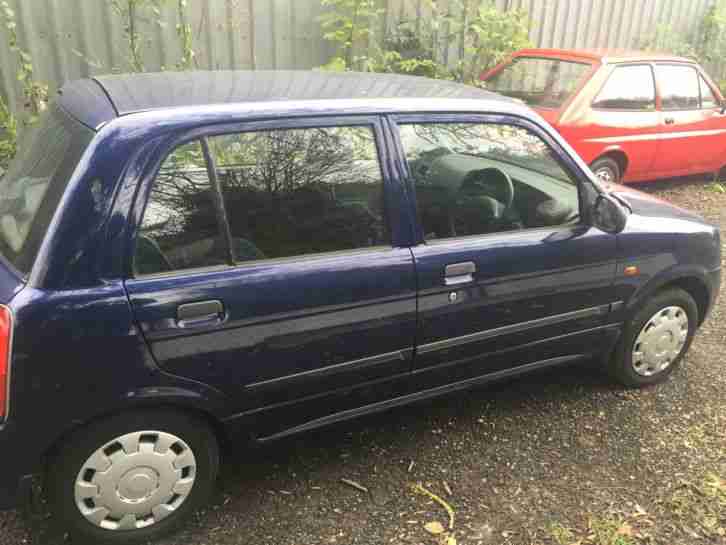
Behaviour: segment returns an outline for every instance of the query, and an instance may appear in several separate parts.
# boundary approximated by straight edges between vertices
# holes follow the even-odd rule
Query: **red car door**
[[[654,177],[677,176],[715,171],[726,162],[723,155],[726,150],[726,120],[709,85],[702,90],[702,77],[694,65],[658,63],[656,67],[657,83],[660,99],[660,104],[663,111],[659,150],[654,166]]]
[[[625,175],[626,181],[641,180],[650,177],[658,151],[661,121],[661,112],[657,111],[655,83],[652,66],[647,63],[624,64],[604,68],[610,71],[587,112],[587,117],[582,120],[568,119],[563,134],[588,163],[609,152],[621,152],[627,157],[628,165]]]

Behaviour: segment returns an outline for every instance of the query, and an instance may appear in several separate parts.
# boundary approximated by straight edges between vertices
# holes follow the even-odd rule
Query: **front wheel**
[[[104,543],[130,545],[142,543],[159,538],[171,532],[187,520],[193,511],[207,502],[217,476],[219,459],[216,439],[206,422],[194,417],[167,411],[152,412],[142,411],[116,416],[97,422],[77,432],[60,450],[48,467],[48,498],[54,515],[70,532],[73,537],[85,543]]]
[[[678,288],[671,288],[658,293],[643,306],[626,325],[621,339],[610,364],[611,370],[617,379],[627,387],[641,387],[664,381],[675,369],[691,345],[697,327],[698,311],[695,301],[687,292]]]
[[[609,184],[618,184],[621,182],[622,174],[620,166],[615,160],[609,157],[603,157],[593,162],[591,166],[591,169],[597,178],[602,182]]]

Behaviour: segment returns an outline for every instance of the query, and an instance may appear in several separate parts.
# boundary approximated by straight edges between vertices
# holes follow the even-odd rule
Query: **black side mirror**
[[[591,216],[593,225],[605,232],[615,234],[619,233],[624,230],[627,222],[628,213],[624,207],[614,198],[607,194],[599,194],[596,198],[591,210]]]

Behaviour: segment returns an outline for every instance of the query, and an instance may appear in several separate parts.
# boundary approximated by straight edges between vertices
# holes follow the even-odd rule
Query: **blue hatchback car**
[[[628,387],[660,382],[674,370],[712,306],[720,284],[721,243],[718,230],[691,213],[622,186],[602,187],[562,138],[524,104],[470,87],[413,77],[303,72],[209,72],[109,76],[67,84],[0,182],[0,508],[13,508],[28,494],[32,477],[41,475],[46,496],[58,519],[77,537],[95,543],[141,543],[171,531],[205,501],[216,480],[221,445],[236,437],[262,443],[339,421],[539,369],[595,359]]]

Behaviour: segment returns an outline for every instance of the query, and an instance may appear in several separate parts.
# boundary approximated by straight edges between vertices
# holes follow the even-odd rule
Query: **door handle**
[[[675,119],[673,118],[666,118],[665,120],[665,124],[668,125],[672,125],[675,123]]]
[[[476,264],[472,262],[461,263],[453,264],[446,266],[444,278],[445,284],[447,286],[463,284],[473,282],[474,278],[473,276],[476,271]]]
[[[211,323],[221,321],[224,314],[224,306],[222,302],[218,300],[209,300],[205,301],[183,304],[177,308],[177,321],[181,327],[185,327],[201,325],[205,325]]]

